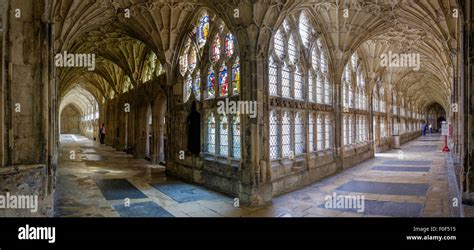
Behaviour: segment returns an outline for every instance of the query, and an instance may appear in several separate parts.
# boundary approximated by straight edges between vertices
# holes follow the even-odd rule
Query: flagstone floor
[[[167,178],[164,166],[154,165],[145,160],[135,159],[130,155],[117,151],[110,147],[98,145],[97,143],[79,135],[62,135],[60,149],[61,155],[55,195],[55,216],[62,217],[363,217],[383,217],[387,216],[404,217],[451,217],[452,204],[449,190],[445,156],[441,151],[442,142],[438,134],[426,137],[421,137],[402,146],[401,150],[392,150],[385,153],[377,154],[375,158],[301,189],[274,198],[272,204],[264,207],[254,208],[242,206],[234,208],[234,198],[220,194],[202,187]],[[358,207],[339,207],[336,199],[331,203],[327,202],[326,196],[347,198],[346,204],[363,204],[362,210]],[[354,202],[359,198],[362,203]],[[469,212],[471,207],[464,206]],[[74,159],[70,158],[74,151]],[[473,216],[472,212],[465,215]]]

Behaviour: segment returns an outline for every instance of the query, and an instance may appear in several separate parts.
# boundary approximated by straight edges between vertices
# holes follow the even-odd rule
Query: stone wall
[[[74,106],[70,105],[66,107],[65,107],[62,112],[60,116],[61,118],[60,124],[61,128],[61,134],[76,134],[80,133],[80,118],[81,114],[80,113]]]
[[[4,209],[0,208],[0,217],[33,217],[52,216],[53,210],[53,199],[52,190],[54,186],[53,174],[48,172],[48,167],[44,165],[21,165],[17,166],[0,168],[0,195],[5,196],[9,195],[10,197],[15,196],[37,196],[37,211],[32,211],[32,209]]]

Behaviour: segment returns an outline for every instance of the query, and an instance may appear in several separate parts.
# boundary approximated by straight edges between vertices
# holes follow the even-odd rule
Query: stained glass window
[[[182,53],[179,59],[180,71],[181,75],[184,77],[188,69],[188,56],[189,49],[191,45],[191,41],[192,40],[188,39],[185,45]]]
[[[200,73],[198,70],[195,76],[193,88],[194,94],[196,96],[197,100],[200,100],[201,98],[201,80]]]
[[[287,111],[283,113],[282,122],[282,153],[283,157],[288,157],[292,154],[291,150],[292,146],[291,145],[291,122],[290,115],[288,111]]]
[[[303,153],[304,141],[304,133],[303,122],[300,111],[299,113],[298,111],[295,116],[295,154],[298,155],[302,154]]]
[[[221,40],[219,35],[216,35],[211,46],[211,59],[213,62],[217,62],[220,58],[221,52]]]
[[[207,144],[208,152],[214,154],[216,153],[215,143],[216,143],[215,131],[216,127],[215,120],[213,113],[210,113],[208,117],[207,124]]]
[[[210,28],[210,16],[205,12],[200,15],[197,21],[196,27],[194,32],[190,33],[179,58],[179,65],[180,73],[183,77],[185,79],[183,85],[183,96],[184,102],[188,101],[190,97],[190,93],[193,92],[196,100],[201,100],[201,84],[199,68],[200,68],[198,57],[202,56],[202,49],[208,40]],[[207,92],[208,95],[215,96],[211,92],[215,90]]]
[[[215,37],[214,35],[210,42],[210,50],[209,52],[211,64],[208,77],[207,92],[207,99],[219,97],[224,97],[230,95],[239,95],[241,90],[241,86],[240,63],[238,54],[236,51],[235,42],[235,37],[227,28],[223,21],[219,21],[217,27]]]
[[[232,78],[233,94],[236,95],[240,94],[240,65],[239,58],[237,57],[233,65],[232,70]]]
[[[188,75],[185,82],[184,87],[184,96],[186,102],[189,98],[191,94],[192,84],[192,77],[189,75]]]
[[[191,72],[193,72],[196,67],[197,61],[197,55],[196,51],[194,47],[192,47],[189,52],[188,57],[188,70]]]
[[[208,79],[208,86],[207,88],[208,96],[206,97],[211,98],[215,97],[215,94],[216,80],[214,71],[212,67],[209,68]]]
[[[234,41],[233,34],[229,32],[226,36],[225,41],[225,51],[227,56],[230,57],[233,55],[234,51]]]
[[[192,92],[198,101],[204,98],[204,102],[209,102],[208,99],[228,96],[230,90],[232,95],[238,95],[241,91],[241,85],[240,64],[238,50],[236,47],[236,37],[229,30],[223,21],[216,16],[212,17],[206,13],[202,13],[197,22],[195,30],[189,34],[189,38],[183,49],[182,55],[179,59],[180,67],[180,72],[184,78],[185,92],[183,93],[184,99],[188,99]],[[204,130],[206,135],[207,152],[213,154],[219,155],[219,157],[241,159],[241,145],[240,118],[237,116],[214,116],[214,108],[210,105],[203,105],[207,116]],[[203,72],[200,71],[203,65],[209,65],[207,69]],[[205,54],[203,48],[207,48],[209,50]]]
[[[223,156],[228,156],[229,143],[228,130],[228,121],[227,117],[223,115],[223,116],[220,117],[219,124],[219,131],[220,135],[219,142],[220,142],[219,149],[219,154]]]
[[[236,114],[233,118],[232,127],[232,132],[233,140],[232,138],[233,143],[232,156],[236,159],[240,159],[241,157],[241,150],[240,131],[240,117],[237,115]]]
[[[276,159],[278,158],[279,150],[278,140],[279,136],[278,129],[278,118],[275,111],[271,111],[270,114],[269,121],[270,137],[269,135],[270,153],[270,158],[272,159]]]
[[[201,48],[205,45],[205,44],[209,35],[209,30],[210,26],[209,21],[209,15],[208,15],[205,13],[204,13],[199,20],[199,21],[196,32],[196,41],[200,49]]]
[[[227,96],[228,79],[227,68],[224,63],[223,63],[220,69],[219,76],[219,82],[220,96]]]

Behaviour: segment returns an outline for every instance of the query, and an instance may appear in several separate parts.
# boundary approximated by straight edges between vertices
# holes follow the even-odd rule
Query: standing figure
[[[103,144],[105,143],[105,136],[106,132],[105,128],[105,124],[104,122],[101,126],[99,132],[100,130],[100,143]]]

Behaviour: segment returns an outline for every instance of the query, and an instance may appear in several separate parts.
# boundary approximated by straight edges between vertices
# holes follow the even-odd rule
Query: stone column
[[[2,21],[4,52],[2,56],[2,98],[1,113],[3,122],[2,141],[2,165],[12,166],[1,168],[0,174],[5,177],[0,184],[0,190],[9,190],[12,195],[38,195],[39,203],[39,213],[19,214],[15,211],[6,211],[6,215],[46,216],[52,214],[54,178],[57,161],[56,142],[53,134],[57,132],[56,102],[54,96],[56,90],[50,69],[52,60],[51,50],[52,30],[49,21],[43,19],[47,6],[45,1],[30,1],[12,0],[2,6],[7,8],[6,13]]]

